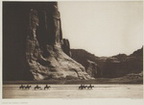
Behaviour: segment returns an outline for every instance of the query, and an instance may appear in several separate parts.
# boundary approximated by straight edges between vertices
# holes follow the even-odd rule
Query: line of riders
[[[90,84],[89,86],[82,84],[79,86],[79,90],[80,88],[81,90],[84,89],[93,89],[91,88],[95,87]]]
[[[28,91],[31,87],[31,85],[27,84],[29,85],[25,86],[22,84],[21,85],[19,88],[20,89],[28,89]],[[34,91],[35,90],[39,89],[42,90],[42,86],[41,88],[38,84],[34,87]],[[51,88],[51,86],[48,86],[46,83],[46,87],[45,85],[44,90]]]
[[[89,86],[82,84],[78,87],[80,90],[87,89],[93,89],[91,88],[95,87],[90,84]],[[29,90],[31,87],[31,85],[27,84],[25,87],[22,83],[20,87],[18,88],[20,89],[24,89]],[[38,84],[34,87],[34,91],[35,90],[39,89],[42,90],[42,86],[41,88]],[[46,84],[44,88],[44,90],[51,88],[51,86],[49,86]]]

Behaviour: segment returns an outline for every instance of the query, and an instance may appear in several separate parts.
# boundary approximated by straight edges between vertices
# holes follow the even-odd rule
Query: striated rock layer
[[[23,19],[20,21],[25,21],[25,23],[19,24],[19,28],[21,24],[24,28],[24,30],[20,32],[16,34],[16,37],[21,34],[21,32],[24,32],[25,40],[23,40],[24,45],[19,47],[20,50],[22,46],[23,47],[24,47],[22,54],[23,54],[22,59],[19,61],[24,60],[25,64],[25,65],[22,67],[28,70],[24,70],[22,71],[27,71],[24,78],[27,78],[27,75],[31,75],[31,78],[36,80],[53,79],[63,79],[61,78],[71,79],[75,78],[76,79],[93,79],[86,72],[84,67],[80,64],[75,61],[71,58],[70,59],[71,54],[70,49],[70,45],[68,39],[63,39],[62,34],[61,24],[60,15],[57,4],[56,2],[52,2],[48,3],[5,3],[5,8],[8,6],[10,9],[15,8],[13,13],[13,18],[19,16]],[[16,11],[21,11],[20,14],[15,14],[18,12],[14,12]],[[15,28],[16,25],[18,28],[18,24],[13,24]],[[26,15],[21,16],[22,12]],[[5,15],[7,13],[9,12],[5,11]],[[11,10],[7,9],[4,9],[8,10],[12,12]],[[15,50],[17,49],[13,49],[11,50]]]

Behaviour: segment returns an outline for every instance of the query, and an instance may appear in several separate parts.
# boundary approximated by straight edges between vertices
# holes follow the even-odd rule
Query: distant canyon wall
[[[131,54],[129,55],[123,54],[119,54],[114,56],[108,57],[98,57],[93,54],[90,53],[84,50],[80,49],[71,49],[72,58],[83,65],[85,67],[88,74],[95,78],[100,78],[98,77],[105,78],[112,78],[121,77],[126,75],[132,73],[136,74],[144,72],[143,71],[143,46],[142,48],[135,51]]]

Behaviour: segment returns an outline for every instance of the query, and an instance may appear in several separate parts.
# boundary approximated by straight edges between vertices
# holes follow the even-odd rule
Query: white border
[[[88,99],[90,98],[73,99],[64,99],[60,98],[62,99],[51,98],[47,99],[48,98],[44,99],[2,99],[2,94],[1,94],[0,98],[1,102],[0,100],[0,105],[83,105],[81,104],[86,105],[144,105],[144,99],[128,99],[122,98],[124,99],[120,98],[121,99],[115,98],[94,98]],[[2,93],[2,1],[0,1],[0,11],[1,9],[0,20],[1,20],[0,23],[1,23],[0,26],[0,46],[1,44],[0,51],[0,71],[1,69],[0,78],[0,93]],[[37,0],[2,0],[5,1],[41,1],[39,2],[46,1],[44,2],[51,1],[55,1],[53,0],[41,0],[43,1]],[[92,1],[144,1],[142,0],[89,0]],[[87,0],[56,0],[59,1],[89,1]]]

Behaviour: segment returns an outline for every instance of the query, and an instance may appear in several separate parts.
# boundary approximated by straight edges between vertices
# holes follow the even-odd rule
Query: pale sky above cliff
[[[121,53],[130,54],[134,51],[142,47],[143,43],[143,3],[141,2],[129,2],[123,1],[125,2],[119,1],[121,2],[109,2],[111,1],[106,2],[102,1],[103,2],[94,1],[88,2],[90,1],[79,1],[69,2],[59,1],[59,10],[61,14],[62,27],[63,35],[64,38],[68,38],[70,42],[71,48],[80,49],[84,49],[96,55],[97,56],[110,56],[115,55]]]

